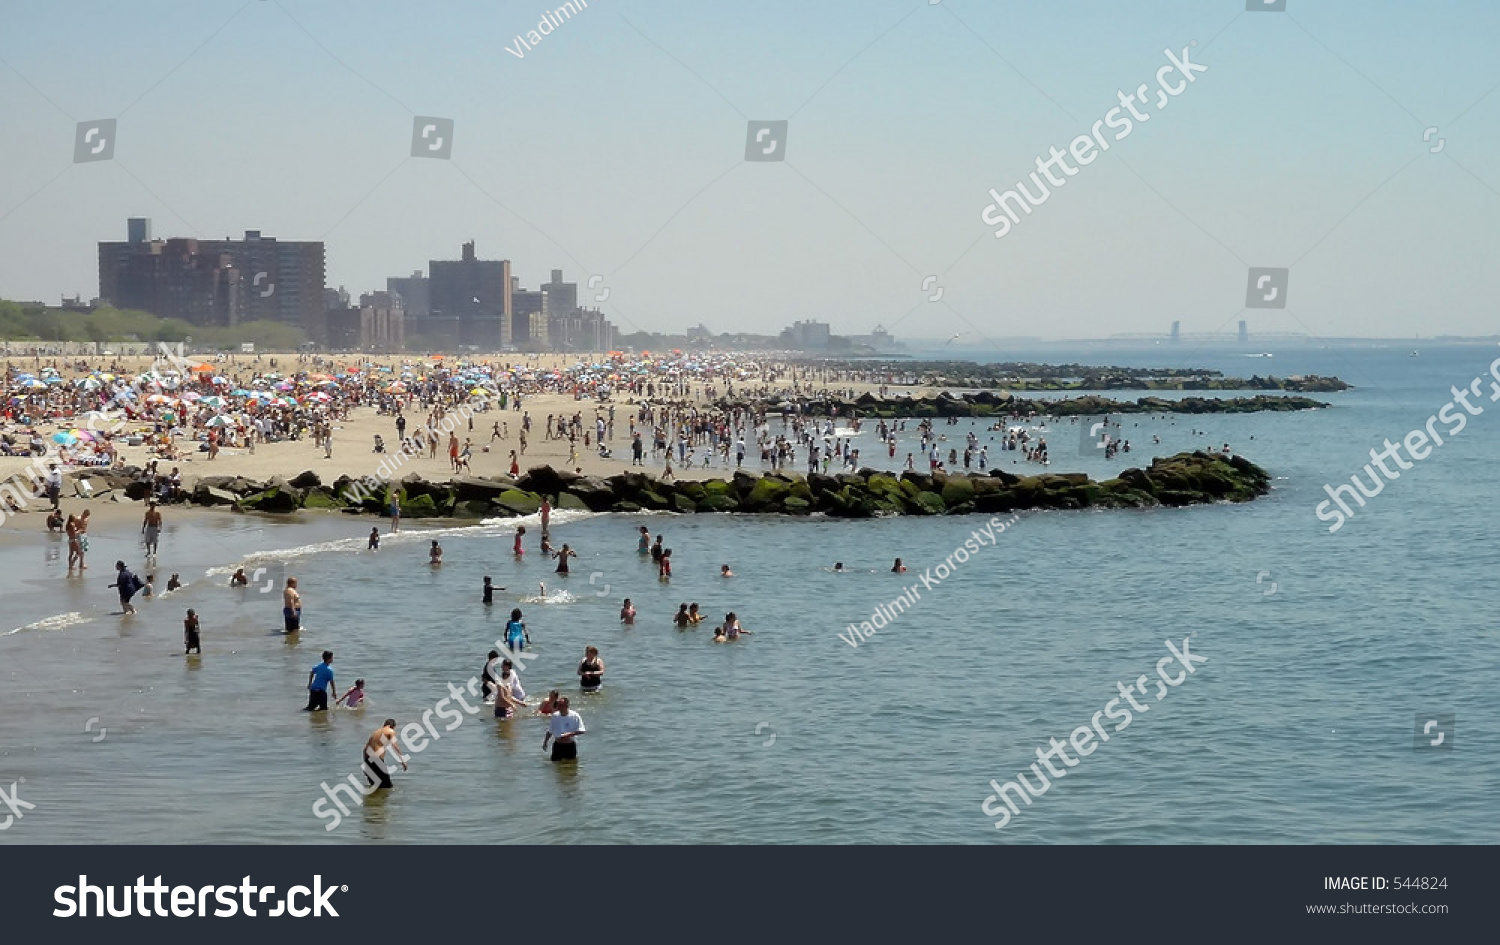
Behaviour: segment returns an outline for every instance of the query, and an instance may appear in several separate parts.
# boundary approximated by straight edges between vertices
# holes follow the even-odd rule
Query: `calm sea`
[[[373,518],[231,518],[187,527],[168,513],[156,584],[177,570],[190,585],[122,619],[108,584],[114,559],[142,562],[135,529],[94,535],[87,580],[66,579],[63,545],[38,533],[0,536],[0,785],[34,806],[0,834],[0,843],[546,842],[893,843],[1497,842],[1493,802],[1500,785],[1500,728],[1484,706],[1500,672],[1493,512],[1500,406],[1479,398],[1486,411],[1332,534],[1313,514],[1325,484],[1348,481],[1385,437],[1402,439],[1487,368],[1500,349],[1417,346],[1273,349],[1274,360],[1220,351],[1008,350],[1003,357],[1137,364],[1200,364],[1233,373],[1335,373],[1359,386],[1312,413],[1124,419],[1136,451],[1107,463],[1080,450],[1076,425],[1049,432],[1054,471],[1105,473],[1178,450],[1225,442],[1275,473],[1275,492],[1254,504],[1171,510],[1026,514],[885,628],[855,648],[839,637],[964,543],[983,517],[840,521],[729,516],[557,516],[552,531],[580,553],[570,578],[557,577],[537,553],[533,526],[522,562],[509,554],[514,522],[386,537],[378,554],[363,550]],[[333,819],[313,813],[324,789],[356,770],[363,741],[386,714],[411,722],[478,672],[512,605],[523,607],[535,648],[522,679],[533,701],[552,687],[572,696],[588,727],[577,766],[552,766],[542,752],[543,721],[472,715],[417,753],[394,789]],[[1097,713],[1185,638],[1207,662],[1147,708],[999,830],[980,808],[986,797]],[[333,649],[339,688],[367,679],[368,709],[304,714],[306,675],[323,649]],[[282,638],[279,594],[226,588],[228,569],[243,562],[261,583],[294,573],[303,585],[306,631]],[[728,646],[670,624],[678,603],[697,601],[713,620],[733,609],[753,635]],[[676,569],[668,586],[634,550],[639,524],[665,534]],[[574,670],[586,644],[598,645],[608,667],[603,691],[580,696]],[[181,657],[181,618],[189,606],[203,619],[203,657]],[[1417,729],[1440,718],[1445,744],[1418,750]],[[491,609],[479,603],[484,574],[506,588]],[[628,595],[640,613],[635,627],[622,630],[616,614]],[[427,542],[437,534],[446,552],[441,570],[427,566]],[[941,429],[959,449],[970,422]],[[870,432],[861,437],[867,462],[880,456]],[[912,571],[888,573],[897,555]]]

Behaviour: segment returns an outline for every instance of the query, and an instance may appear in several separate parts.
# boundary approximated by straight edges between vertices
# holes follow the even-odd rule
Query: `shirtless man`
[[[367,783],[375,787],[375,778],[379,779],[378,789],[389,789],[393,787],[384,758],[387,748],[391,749],[395,758],[400,762],[403,771],[407,770],[408,766],[399,745],[394,719],[388,718],[369,738],[363,750],[363,766]]]
[[[290,634],[298,631],[302,628],[300,623],[302,610],[300,595],[297,589],[298,583],[296,577],[287,577],[283,593],[284,609],[285,633]]]
[[[155,557],[157,552],[159,537],[161,532],[163,517],[156,504],[153,502],[148,504],[143,521],[142,529],[147,557]]]

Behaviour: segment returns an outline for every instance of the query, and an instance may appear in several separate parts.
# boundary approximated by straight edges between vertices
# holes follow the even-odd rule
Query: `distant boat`
[[[1245,357],[1256,358],[1274,358],[1274,353],[1255,353],[1253,354],[1246,354]]]
[[[1420,352],[1413,350],[1409,353],[1408,357],[1416,358],[1420,356]]]

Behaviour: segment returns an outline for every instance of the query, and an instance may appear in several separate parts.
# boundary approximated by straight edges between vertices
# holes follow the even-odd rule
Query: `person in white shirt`
[[[544,737],[543,750],[547,750],[548,742],[552,743],[551,760],[555,762],[565,760],[576,760],[577,754],[576,737],[586,733],[583,721],[579,715],[571,710],[568,698],[561,698],[557,701],[555,712],[550,716],[547,733]]]
[[[501,662],[498,676],[495,680],[495,717],[503,719],[514,718],[516,710],[524,707],[525,692],[521,685],[519,674],[515,671],[511,660],[506,659]]]

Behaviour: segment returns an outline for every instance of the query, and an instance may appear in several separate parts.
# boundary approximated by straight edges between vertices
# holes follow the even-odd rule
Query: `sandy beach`
[[[522,410],[489,407],[474,412],[454,430],[461,444],[472,441],[472,455],[466,475],[492,478],[509,475],[511,450],[521,450],[519,435],[523,416],[529,414],[532,424],[524,454],[517,456],[521,470],[541,465],[578,470],[587,475],[608,476],[630,470],[630,420],[636,416],[641,398],[616,390],[607,399],[554,392],[523,393]],[[240,476],[260,482],[277,475],[289,478],[310,469],[328,484],[343,476],[370,477],[399,444],[394,416],[379,414],[373,406],[353,406],[345,418],[333,421],[331,458],[314,438],[257,443],[254,450],[224,446],[213,459],[183,439],[181,460],[159,462],[163,474],[176,465],[187,491],[206,476]],[[391,357],[348,362],[269,353],[258,356],[227,356],[220,359],[188,359],[195,365],[206,365],[241,387],[257,372],[335,372],[353,366],[420,373],[441,363],[437,360]],[[69,382],[98,369],[131,376],[153,369],[152,357],[73,360],[12,358],[6,364],[16,372],[39,370],[50,364]],[[613,411],[613,438],[604,440],[613,456],[603,459],[593,446],[578,442],[575,454],[566,438],[547,439],[547,419],[580,416],[588,430],[597,416],[608,421]],[[101,501],[70,499],[75,490],[71,480],[88,471],[64,468],[69,475],[63,490],[66,507],[88,502],[96,522],[139,518],[138,504],[121,496]],[[407,455],[393,479],[413,474],[438,482],[455,475],[444,447]],[[515,361],[492,360],[541,372],[562,372],[574,365],[601,362],[605,356],[527,355]],[[696,379],[686,384],[682,393],[660,394],[651,401],[703,407],[709,387]],[[700,461],[689,469],[673,463],[673,475],[680,479],[720,478],[734,471],[715,456],[705,468]],[[78,417],[43,420],[27,427],[13,422],[6,428],[14,437],[34,428],[43,438],[81,425]],[[860,393],[880,386],[849,378],[814,375],[818,390],[830,382],[840,390]],[[34,500],[24,512],[7,520],[2,527],[31,530],[30,517],[44,517],[47,503]],[[144,466],[156,456],[146,447],[122,445],[116,441],[125,466]],[[0,456],[0,481],[22,472],[33,462],[23,456]],[[407,407],[408,433],[420,425],[426,412],[419,402]],[[663,472],[662,460],[649,457],[649,426],[644,428],[648,444],[645,472],[657,476]],[[756,387],[791,390],[795,382],[789,373]],[[384,438],[386,454],[374,452],[375,435]],[[211,510],[194,510],[191,514],[221,514]],[[149,429],[149,424],[131,424],[130,429]],[[503,434],[493,434],[497,422]]]

